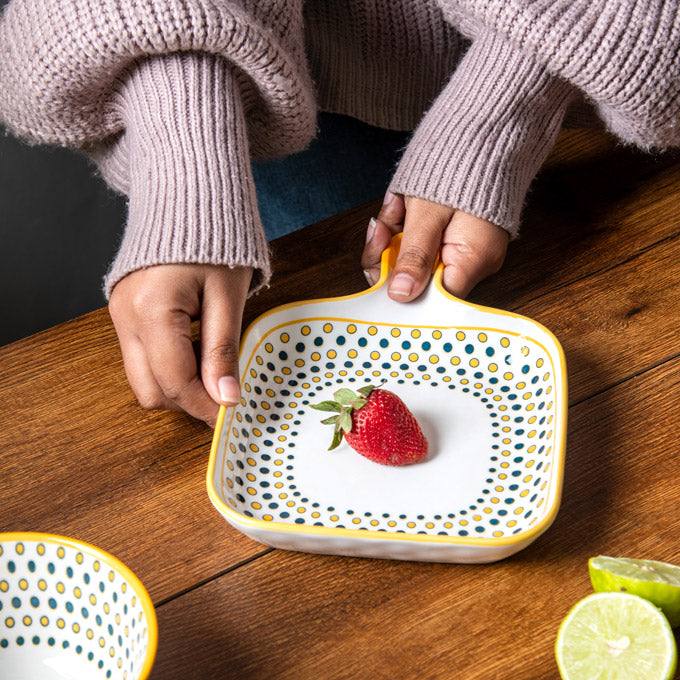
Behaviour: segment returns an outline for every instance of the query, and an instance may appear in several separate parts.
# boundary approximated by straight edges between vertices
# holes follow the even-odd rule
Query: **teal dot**
[[[495,354],[495,350],[491,347],[487,347],[485,351],[487,356],[491,357],[492,356]]]
[[[10,560],[7,565],[9,573],[13,573],[16,571],[16,567],[15,563],[11,560]]]
[[[38,607],[40,603],[39,598],[35,596],[32,596],[30,599],[30,604],[34,607]]]
[[[444,342],[443,349],[446,352],[450,352],[452,349],[452,344],[449,342],[445,343]]]
[[[382,348],[386,348],[388,345],[389,344],[388,340],[383,338],[379,342],[379,346]]]
[[[471,344],[467,344],[465,347],[465,352],[468,354],[472,354],[474,351],[474,346]]]
[[[72,567],[68,566],[66,570],[66,573],[69,578],[72,578],[74,573]]]
[[[31,573],[34,573],[36,569],[36,566],[34,561],[33,560],[29,560],[27,564],[28,568]]]
[[[83,618],[88,618],[89,616],[89,612],[87,608],[83,607],[81,610],[81,611]]]
[[[103,581],[100,581],[99,585],[99,589],[102,594],[105,590],[105,585]]]
[[[300,342],[298,342],[295,346],[296,351],[301,352],[299,353],[304,352],[305,348],[305,347],[304,343]]]
[[[358,339],[358,345],[361,347],[366,347],[367,345],[367,339],[364,337],[362,337]]]
[[[0,640],[0,648],[2,648],[4,649],[8,647],[8,640],[4,639]]]
[[[19,597],[13,597],[11,601],[12,606],[17,609],[21,607],[21,601]]]
[[[51,647],[55,645],[55,640],[53,637],[49,637],[47,641],[49,646]]]
[[[81,645],[77,645],[75,649],[75,650],[77,654],[81,654],[83,650],[82,646]]]
[[[323,338],[321,337],[316,337],[314,340],[314,345],[318,347],[322,345],[323,343]]]
[[[89,652],[87,656],[88,660],[91,661],[94,659],[94,655],[93,652]]]
[[[16,640],[18,646],[23,646],[24,642],[24,640],[23,636],[18,636]]]
[[[54,563],[50,562],[49,562],[47,566],[49,574],[54,574],[55,572],[55,567]]]
[[[56,609],[57,605],[57,603],[55,599],[53,598],[49,598],[48,602],[48,606],[52,609]]]
[[[73,613],[74,609],[73,604],[69,601],[68,603],[67,601],[65,607],[68,613]]]
[[[34,645],[38,645],[40,644],[40,640],[39,636],[36,635],[32,637],[32,641]]]
[[[65,640],[62,643],[62,647],[65,649],[67,649],[70,645],[69,641]]]
[[[346,340],[344,336],[340,335],[339,335],[336,340],[337,344],[341,346],[345,344]]]

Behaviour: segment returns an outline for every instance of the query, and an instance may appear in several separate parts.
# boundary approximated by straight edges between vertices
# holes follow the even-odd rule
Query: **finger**
[[[411,301],[420,295],[427,284],[431,275],[433,266],[440,249],[442,234],[450,220],[453,212],[451,208],[420,199],[409,199],[400,250],[389,286],[389,294],[392,299],[403,302]]]
[[[382,221],[393,233],[397,233],[402,230],[406,213],[406,206],[404,196],[387,191],[381,209],[378,215],[378,219]]]
[[[119,333],[119,338],[126,376],[138,402],[143,408],[151,410],[178,410],[177,406],[167,399],[154,377],[141,341],[135,336],[131,334]]]
[[[361,260],[362,268],[369,284],[374,285],[378,280],[380,275],[381,257],[384,250],[388,247],[393,234],[389,228],[379,219],[372,218],[368,233],[372,236],[367,242],[364,249]]]
[[[204,292],[201,325],[201,373],[204,385],[214,401],[229,406],[238,403],[240,396],[240,388],[238,378],[239,344],[243,311],[252,274],[252,270],[248,268],[217,270],[207,277]]]
[[[453,216],[443,236],[442,261],[445,266],[443,276],[443,285],[451,293],[459,297],[466,297],[475,285],[483,279],[499,270],[504,261],[509,239],[507,232],[494,224],[458,210]]]
[[[196,358],[191,341],[191,323],[189,315],[178,309],[168,309],[146,320],[141,337],[153,374],[165,397],[196,418],[211,424],[215,422],[218,408],[205,389],[198,375]]]

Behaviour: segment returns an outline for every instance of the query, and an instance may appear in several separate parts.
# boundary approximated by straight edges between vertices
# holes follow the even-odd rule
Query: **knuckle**
[[[433,261],[432,255],[423,247],[416,245],[410,245],[405,251],[400,254],[398,265],[398,269],[403,270],[409,270],[419,272],[430,268]]]
[[[219,362],[225,364],[234,364],[238,362],[239,356],[239,351],[238,346],[235,340],[231,339],[210,348],[207,351],[206,359],[212,362]]]
[[[193,378],[188,381],[180,383],[172,383],[164,387],[164,392],[167,399],[180,404],[184,401],[187,393],[194,385],[198,379],[195,375]]]

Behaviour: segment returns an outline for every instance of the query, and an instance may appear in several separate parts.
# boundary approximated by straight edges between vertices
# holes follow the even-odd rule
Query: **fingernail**
[[[376,219],[372,217],[369,221],[369,223],[366,234],[366,243],[368,244],[372,239],[375,233],[377,225]]]
[[[375,284],[377,280],[377,276],[376,276],[374,271],[370,270],[363,270],[365,277],[370,285],[374,285]]]
[[[391,192],[392,191],[387,191],[384,198],[383,202],[383,206],[386,206],[390,204],[396,196],[397,195]]]
[[[240,389],[238,381],[232,376],[224,376],[219,379],[217,384],[218,386],[218,390],[221,402],[225,405],[229,406],[237,404],[240,398]]]
[[[395,276],[392,281],[389,288],[389,292],[394,295],[401,297],[407,297],[411,295],[415,286],[415,282],[411,276],[407,274],[401,273]]]

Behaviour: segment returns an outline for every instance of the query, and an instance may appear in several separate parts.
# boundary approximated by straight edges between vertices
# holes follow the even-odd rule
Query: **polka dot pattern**
[[[3,650],[35,648],[36,653],[52,657],[59,652],[74,655],[89,666],[88,677],[94,679],[135,680],[139,678],[149,651],[150,637],[149,626],[142,602],[142,596],[128,580],[98,554],[71,544],[64,544],[54,539],[9,541],[0,538],[0,676],[3,676]]]
[[[310,319],[293,322],[272,330],[258,343],[242,375],[243,397],[224,425],[221,494],[231,508],[247,516],[267,521],[382,532],[498,538],[514,535],[530,528],[541,518],[552,481],[556,422],[555,375],[551,357],[541,344],[527,337],[496,329],[408,327],[366,323],[353,320]],[[377,498],[374,507],[342,507],[332,498],[313,498],[296,484],[296,444],[307,419],[320,417],[308,405],[327,398],[341,386],[355,388],[385,379],[387,387],[397,391],[401,383],[432,391],[433,398],[444,398],[451,389],[479,402],[488,415],[492,430],[487,449],[479,453],[486,457],[488,473],[474,503],[462,505],[455,500],[435,514],[383,512]],[[321,442],[319,455],[326,453]]]

